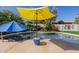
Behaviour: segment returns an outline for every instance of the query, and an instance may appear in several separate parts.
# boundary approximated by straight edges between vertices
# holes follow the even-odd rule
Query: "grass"
[[[64,32],[74,34],[79,35],[79,31],[62,31]]]

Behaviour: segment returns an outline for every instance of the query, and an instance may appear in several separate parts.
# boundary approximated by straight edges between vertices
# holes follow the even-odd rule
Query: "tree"
[[[56,17],[52,17],[50,20],[50,22],[53,21],[51,22],[55,22],[57,17],[57,8],[55,7],[51,10],[51,14],[52,12],[55,16]]]
[[[53,24],[49,22],[50,23],[46,23],[46,30],[49,31],[59,31],[58,28],[59,27],[57,27]]]
[[[26,25],[29,27],[29,30],[32,30],[33,26],[34,26],[32,22],[28,21]]]
[[[59,24],[63,24],[66,23],[62,20],[58,21]]]
[[[79,24],[79,15],[77,18],[76,16],[74,23]]]
[[[22,18],[16,14],[15,14],[12,12],[8,10],[2,10],[4,11],[0,11],[0,24],[1,24],[14,20],[18,22],[22,23],[22,19],[21,21]]]

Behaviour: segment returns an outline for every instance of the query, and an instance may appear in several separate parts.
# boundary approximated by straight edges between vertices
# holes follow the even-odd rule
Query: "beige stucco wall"
[[[58,27],[60,31],[79,31],[79,24],[56,24],[54,25]],[[68,25],[70,28],[71,29],[68,29]]]

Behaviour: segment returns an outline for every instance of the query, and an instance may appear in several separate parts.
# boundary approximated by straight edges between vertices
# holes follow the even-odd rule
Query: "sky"
[[[54,9],[52,8],[56,7],[58,11],[58,14],[57,21],[61,20],[68,21],[74,21],[75,19],[75,17],[79,16],[79,7],[77,6],[49,6],[49,9]],[[38,8],[43,6],[0,6],[0,10],[9,10],[17,14],[19,14],[17,10],[16,9],[17,7],[28,8]]]

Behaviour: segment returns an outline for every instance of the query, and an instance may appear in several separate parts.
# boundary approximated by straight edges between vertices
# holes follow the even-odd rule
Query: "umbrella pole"
[[[3,36],[1,31],[1,37],[3,43]]]
[[[38,16],[37,9],[36,11],[36,28],[39,28],[37,26],[38,22],[37,18]],[[38,37],[38,32],[36,32],[36,37]],[[37,31],[38,31],[38,30],[37,29]]]
[[[36,37],[38,37],[38,29],[36,32]],[[36,21],[36,27],[37,29],[37,25],[38,21]]]

